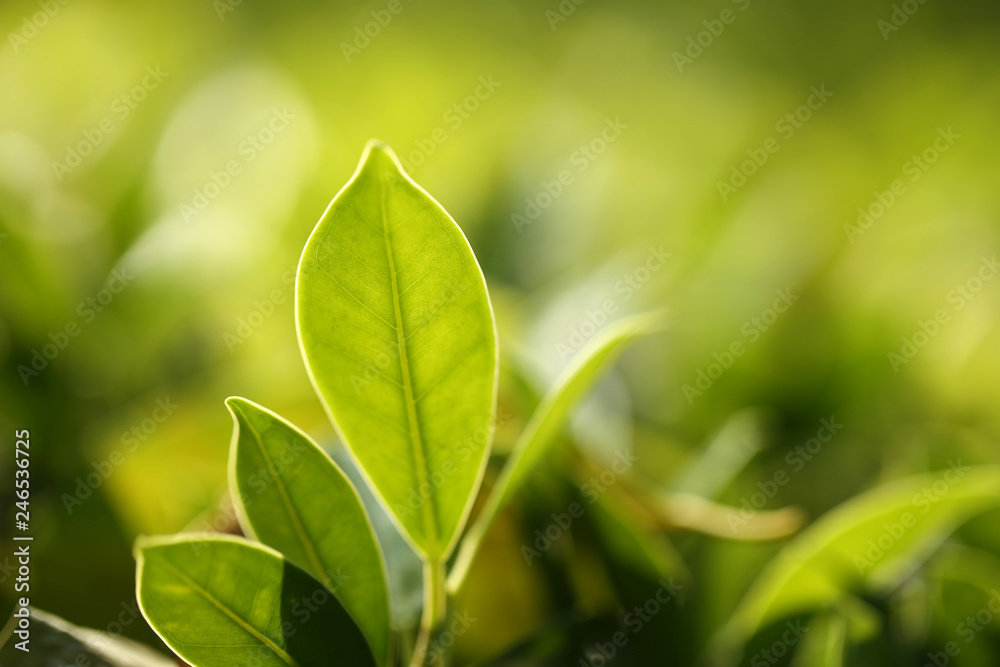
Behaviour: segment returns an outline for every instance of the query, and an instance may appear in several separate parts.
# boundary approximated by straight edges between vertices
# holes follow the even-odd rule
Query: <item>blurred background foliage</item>
[[[5,41],[0,55],[0,431],[31,428],[35,547],[33,604],[83,625],[107,630],[134,602],[133,538],[188,529],[235,529],[225,510],[225,464],[232,426],[222,400],[235,393],[269,406],[337,450],[335,436],[309,384],[297,348],[292,302],[294,268],[305,239],[373,136],[391,143],[418,180],[460,223],[483,265],[495,304],[505,360],[495,458],[503,459],[541,393],[596,323],[652,307],[670,308],[672,328],[633,345],[574,419],[564,448],[496,526],[457,606],[479,619],[456,645],[457,663],[576,665],[667,577],[683,583],[683,594],[619,653],[618,664],[698,664],[714,653],[741,599],[790,538],[787,531],[893,479],[963,465],[999,463],[1000,280],[984,280],[969,298],[955,296],[996,253],[1000,210],[996,150],[1000,143],[1000,14],[995,3],[925,2],[898,30],[882,34],[895,9],[891,2],[557,3],[400,1],[401,10],[355,53],[344,49],[387,3],[243,3],[206,0],[129,4],[92,0],[38,3],[17,0],[0,5]],[[1000,586],[1000,515],[984,501],[944,517],[926,548],[891,585],[823,604],[811,635],[779,664],[829,664],[842,644],[844,665],[924,664]],[[612,486],[574,528],[528,567],[520,549],[582,493],[581,484],[627,448],[638,458],[628,480]],[[746,540],[724,527],[713,535],[692,497],[739,507],[782,469],[789,477],[762,508],[779,524],[774,539]],[[950,664],[982,666],[1000,663],[1000,623],[987,624]],[[771,136],[780,148],[725,200],[718,187]],[[785,458],[832,418],[843,427],[799,470]],[[727,8],[735,18],[679,72],[676,57]],[[807,102],[814,86],[833,93],[789,138],[775,124]],[[914,182],[904,168],[948,129],[959,137]],[[74,322],[80,329],[26,384],[23,369]],[[859,234],[857,209],[873,207],[898,178],[907,189]],[[68,151],[103,127],[101,141],[70,170]],[[592,160],[581,153],[611,122],[620,132]],[[125,613],[124,635],[155,643],[141,618]],[[80,482],[118,456],[87,498]],[[767,312],[782,289],[795,303],[772,320]],[[556,198],[540,197],[565,169],[573,175]],[[630,504],[640,495],[669,517],[644,515]],[[653,249],[671,255],[656,270],[641,272]],[[115,270],[129,282],[119,293],[102,292]],[[26,25],[44,6],[52,13],[36,31]],[[713,370],[737,341],[746,352]],[[901,364],[904,338],[923,345]],[[12,480],[11,456],[3,456],[0,476]],[[157,401],[177,406],[160,423]],[[4,481],[3,507],[14,501]]]

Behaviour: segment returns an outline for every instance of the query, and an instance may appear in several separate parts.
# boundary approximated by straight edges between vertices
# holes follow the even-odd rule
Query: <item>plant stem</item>
[[[434,632],[445,617],[446,610],[445,575],[443,562],[435,558],[429,558],[424,565],[424,604],[419,632],[411,661],[409,667],[424,667],[430,642]]]

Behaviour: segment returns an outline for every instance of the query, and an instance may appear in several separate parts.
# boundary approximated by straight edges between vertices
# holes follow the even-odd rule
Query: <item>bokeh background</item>
[[[807,522],[887,480],[949,466],[1000,463],[1000,283],[995,262],[1000,224],[997,151],[1000,141],[1000,13],[995,2],[792,2],[482,2],[261,3],[201,0],[154,3],[15,1],[0,5],[0,324],[0,433],[31,428],[33,452],[34,604],[81,625],[107,630],[121,616],[125,635],[153,644],[156,640],[134,609],[134,537],[226,525],[225,468],[232,424],[222,399],[244,395],[288,417],[336,451],[335,437],[308,382],[296,342],[292,300],[294,271],[303,244],[331,198],[348,179],[368,138],[382,138],[462,226],[483,266],[496,306],[506,368],[501,390],[508,418],[497,432],[496,463],[508,451],[532,404],[597,325],[630,312],[669,307],[672,327],[632,346],[577,416],[567,436],[583,453],[632,448],[639,477],[656,488],[694,490],[737,508],[830,418],[843,427],[762,509],[800,508]],[[749,541],[683,529],[652,535],[654,546],[589,526],[529,567],[519,549],[565,505],[573,463],[561,460],[536,481],[499,525],[462,601],[479,620],[457,643],[458,664],[485,663],[529,640],[564,633],[571,645],[549,664],[575,665],[621,611],[646,598],[660,574],[684,575],[684,604],[631,644],[621,664],[696,664],[760,571],[791,538]],[[1000,514],[986,512],[948,539],[952,561],[980,564],[975,577],[970,566],[926,563],[897,590],[865,602],[875,620],[855,637],[851,664],[923,664],[1000,585]],[[1000,624],[988,624],[951,664],[992,666],[1000,661]],[[9,534],[13,456],[0,456],[4,536]],[[652,549],[653,574],[627,563]]]

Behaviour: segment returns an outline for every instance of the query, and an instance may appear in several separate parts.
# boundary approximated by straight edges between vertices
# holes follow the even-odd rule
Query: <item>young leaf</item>
[[[138,598],[143,615],[157,634],[178,656],[195,667],[226,667],[243,664],[264,667],[374,667],[376,663],[366,639],[340,602],[321,583],[271,549],[236,538],[213,535],[190,535],[174,539],[141,539],[137,542]]]
[[[230,483],[244,532],[278,551],[318,579],[334,592],[368,639],[380,664],[387,663],[389,644],[389,613],[386,577],[382,556],[366,512],[352,484],[332,460],[306,435],[276,414],[245,399],[231,396],[225,403],[234,417],[234,434],[230,459]]]
[[[436,201],[406,175],[392,151],[382,143],[370,142],[352,179],[334,199],[307,242],[298,269],[296,308],[299,341],[314,385],[348,448],[372,486],[417,549],[431,560],[444,560],[453,547],[482,477],[489,446],[471,448],[462,445],[471,435],[491,429],[496,399],[497,342],[492,309],[481,270],[462,231]]]
[[[843,667],[848,628],[848,619],[835,610],[816,617],[810,624],[795,655],[793,667]]]
[[[520,487],[531,471],[547,452],[573,408],[627,344],[647,334],[658,330],[663,326],[664,316],[662,312],[653,312],[624,318],[606,327],[584,347],[546,395],[526,426],[481,511],[465,537],[448,579],[448,590],[458,591],[471,565],[478,547],[487,531],[501,510]]]
[[[147,647],[120,636],[87,628],[77,627],[58,617],[34,608],[30,608],[30,652],[21,651],[14,645],[22,640],[12,632],[17,619],[12,617],[8,624],[0,633],[0,665],[7,667],[39,667],[69,665],[86,665],[90,667],[176,667],[176,662]]]
[[[873,590],[888,590],[928,556],[956,528],[973,516],[1000,503],[1000,467],[969,468],[954,464],[948,470],[899,480],[855,497],[827,514],[783,549],[770,563],[753,585],[718,639],[717,652],[722,660],[762,627],[792,615],[808,613],[844,597],[845,593]]]

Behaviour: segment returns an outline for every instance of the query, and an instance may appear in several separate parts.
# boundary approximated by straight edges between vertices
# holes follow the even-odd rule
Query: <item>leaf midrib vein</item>
[[[247,621],[242,618],[173,564],[164,557],[163,562],[172,573],[207,601],[253,636],[263,643],[291,667],[301,667],[298,662],[272,640],[254,627]]]
[[[297,537],[302,545],[318,577],[330,590],[334,589],[333,583],[326,574],[326,570],[309,536],[280,476],[277,471],[272,458],[263,443],[261,435],[257,431],[247,420],[247,428],[252,433],[276,486]]]
[[[389,184],[382,182],[380,190],[380,209],[384,239],[392,290],[401,375],[409,425],[409,431],[418,481],[418,489],[429,488],[424,486],[429,483],[430,473],[425,455],[419,421],[417,417],[412,380],[410,374],[409,361],[400,303],[400,291],[398,285],[398,279],[392,247],[386,209],[386,191]],[[436,551],[439,537],[433,493],[429,495],[423,505],[425,529],[430,546],[429,551]]]

